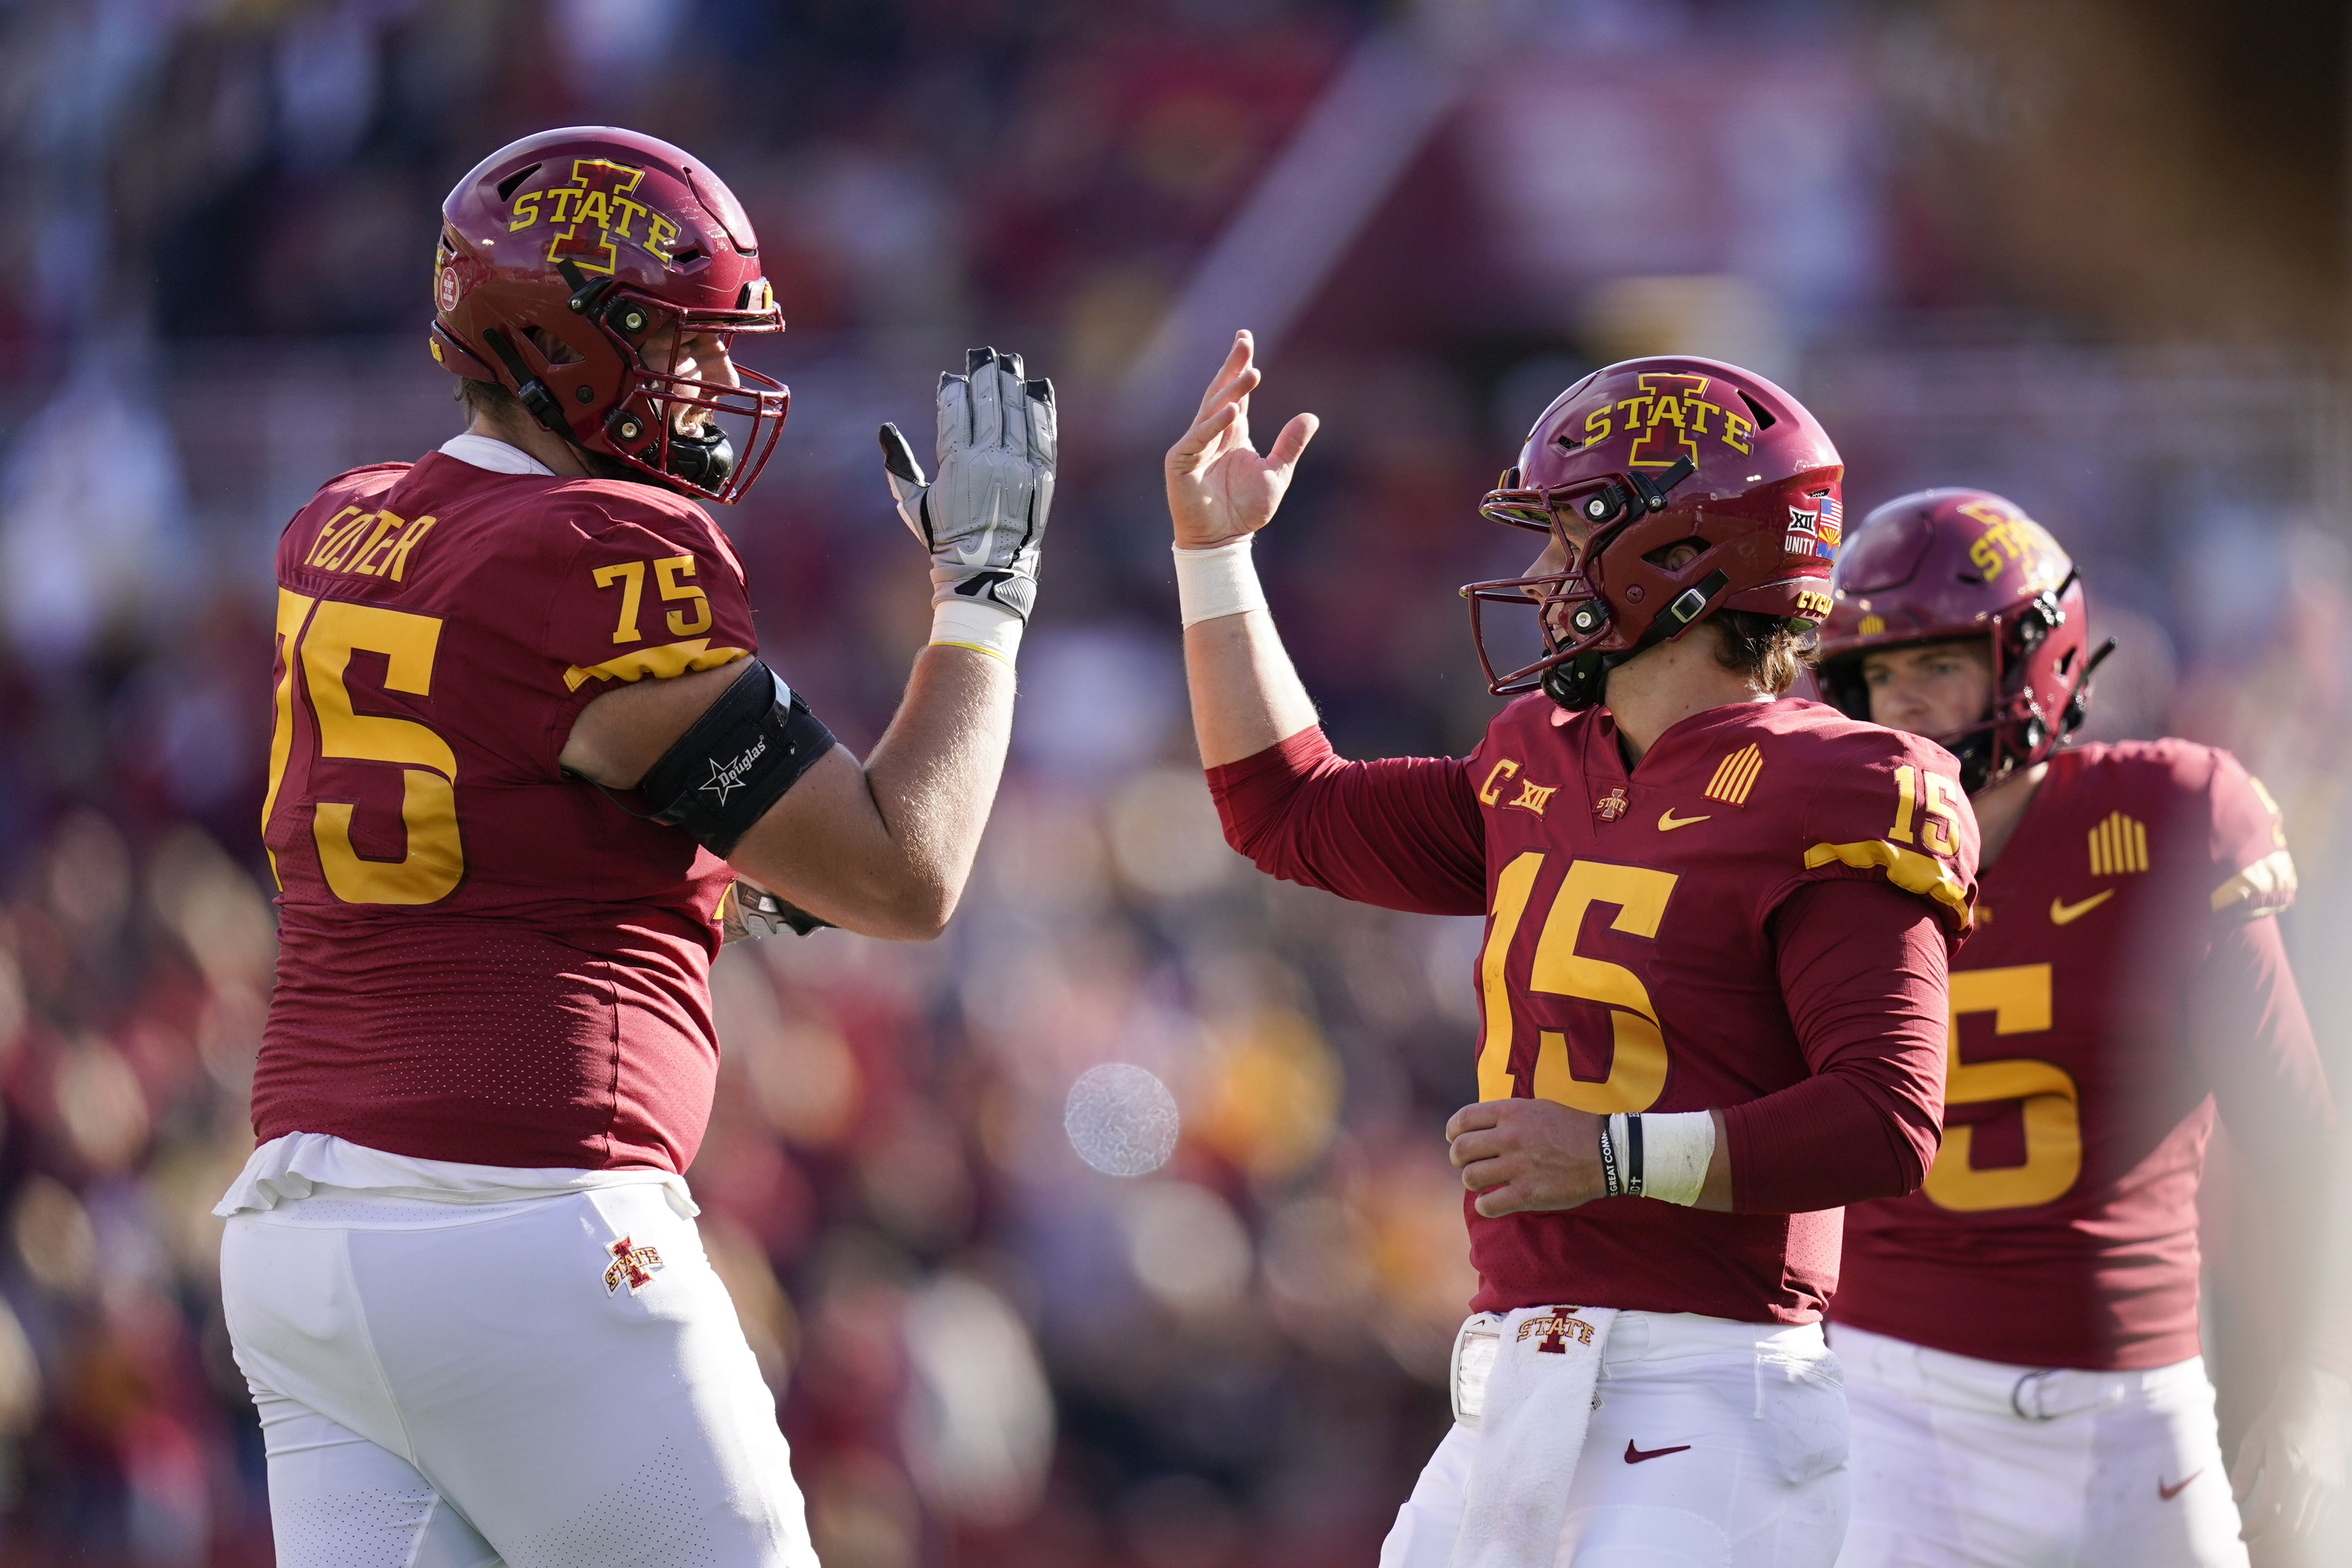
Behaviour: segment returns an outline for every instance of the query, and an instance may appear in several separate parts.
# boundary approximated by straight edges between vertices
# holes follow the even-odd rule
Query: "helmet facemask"
[[[1981,719],[1949,734],[1929,737],[1959,760],[1962,789],[1972,796],[2015,771],[2044,761],[2087,717],[2092,675],[2117,646],[2112,638],[2084,657],[2079,646],[2060,649],[2052,670],[2038,673],[2034,667],[2045,643],[2084,609],[2078,571],[2070,569],[2064,580],[2009,612],[1989,616],[1985,637],[1992,696]],[[1866,654],[1969,639],[1964,635],[1914,639],[1863,649],[1821,665],[1816,674],[1824,696],[1851,717],[1874,723],[1864,660]],[[2065,695],[2047,713],[2036,695],[2039,673],[2064,683]]]
[[[1510,526],[1549,534],[1562,550],[1566,566],[1560,573],[1471,583],[1459,591],[1469,602],[1474,641],[1491,693],[1505,696],[1540,689],[1571,711],[1597,704],[1607,671],[1655,643],[1679,637],[1711,609],[1728,580],[1723,571],[1697,570],[1706,564],[1706,545],[1659,597],[1664,607],[1622,628],[1607,591],[1606,558],[1631,549],[1641,559],[1690,538],[1687,526],[1671,519],[1663,528],[1643,528],[1667,507],[1668,493],[1696,470],[1685,458],[1657,476],[1620,472],[1544,488],[1521,486],[1517,470],[1508,471],[1481,504],[1481,515]],[[1544,651],[1536,660],[1498,676],[1488,649],[1483,606],[1501,603],[1536,612]],[[1637,603],[1652,591],[1641,583],[1627,583],[1621,591]],[[1672,535],[1662,541],[1629,536],[1653,532]],[[1584,531],[1580,547],[1569,529]]]
[[[585,448],[604,454],[658,482],[719,503],[731,502],[751,486],[770,456],[789,408],[790,390],[772,378],[734,361],[730,351],[736,334],[781,331],[782,325],[771,302],[762,309],[680,311],[606,277],[582,281],[570,306],[594,328],[618,359],[629,383],[593,434],[557,431]],[[736,378],[730,381],[679,372],[691,340],[713,339]],[[673,327],[659,367],[646,361],[647,348],[662,340],[664,326]],[[567,267],[567,282],[578,276]]]

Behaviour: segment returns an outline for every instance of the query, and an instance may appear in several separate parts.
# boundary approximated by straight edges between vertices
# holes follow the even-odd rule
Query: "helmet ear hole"
[[[546,329],[537,325],[527,325],[521,330],[521,335],[537,351],[547,365],[556,367],[580,362],[585,358],[570,344]]]

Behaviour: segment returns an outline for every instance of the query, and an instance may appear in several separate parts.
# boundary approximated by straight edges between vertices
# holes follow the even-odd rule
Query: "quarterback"
[[[1701,358],[1639,359],[1593,372],[1556,399],[1482,510],[1546,538],[1527,578],[1467,587],[1480,657],[1505,707],[1470,758],[1341,761],[1326,742],[1248,565],[1252,534],[1270,520],[1315,423],[1301,414],[1260,458],[1246,430],[1254,347],[1242,336],[1166,465],[1196,733],[1230,841],[1273,874],[1391,908],[1485,916],[1476,1102],[1448,1124],[1480,1289],[1454,1347],[1454,1426],[1402,1508],[1381,1552],[1384,1568],[1636,1563],[1829,1568],[1847,1519],[1845,1402],[1819,1322],[1835,1282],[1843,1205],[1916,1188],[1937,1145],[1948,956],[1969,925],[1977,832],[1951,757],[1938,747],[1782,696],[1828,599],[1843,466],[1829,439],[1799,402],[1760,376]],[[1509,604],[1535,613],[1545,651],[1525,667],[1496,674],[1485,613]]]
[[[1985,839],[1979,934],[1952,974],[1947,1137],[1919,1194],[1860,1206],[1850,1214],[1833,1338],[1849,1379],[1855,1434],[1856,1512],[1842,1562],[1853,1568],[2090,1562],[2201,1568],[2248,1562],[2241,1539],[2305,1531],[2338,1485],[2352,1352],[2341,1312],[2289,1372],[2241,1452],[2234,1509],[2200,1348],[2196,1190],[2216,1107],[2259,1184],[2284,1206],[2313,1203],[2325,1189],[2334,1114],[2313,1038],[2273,916],[2292,900],[2296,880],[2274,803],[2228,753],[2175,739],[2059,748],[2085,716],[2094,665],[2080,576],[2050,534],[2003,497],[1975,489],[1907,495],[1877,509],[1846,542],[1818,672],[1822,692],[1845,712],[1939,740],[1959,757]]]
[[[782,329],[751,226],[725,183],[679,148],[612,127],[546,131],[494,152],[449,193],[435,267],[431,352],[460,382],[470,427],[430,455],[339,475],[289,521],[278,545],[275,724],[262,827],[281,892],[278,970],[252,1096],[257,1148],[222,1204],[226,1322],[266,1436],[277,1561],[292,1568],[641,1563],[812,1568],[815,1562],[771,1396],[698,1240],[684,1176],[707,1127],[717,1063],[708,968],[725,936],[785,924],[919,940],[936,934],[958,900],[997,785],[1055,469],[1052,391],[991,350],[940,383],[937,481],[885,426],[885,472],[900,513],[933,553],[934,628],[888,732],[861,764],[763,660],[738,559],[698,503],[733,501],[755,479],[786,410],[784,388],[730,360],[734,335]]]

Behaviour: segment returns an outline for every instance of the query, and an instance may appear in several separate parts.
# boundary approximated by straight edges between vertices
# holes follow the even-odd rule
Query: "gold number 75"
[[[365,651],[386,657],[386,690],[429,696],[442,620],[373,606],[313,598],[280,590],[276,622],[284,668],[276,684],[269,775],[262,818],[266,836],[293,746],[293,675],[299,664],[315,719],[320,758],[396,764],[402,768],[404,852],[397,862],[362,858],[351,840],[353,802],[314,799],[312,831],[325,880],[335,897],[345,903],[411,905],[435,903],[456,889],[466,869],[453,790],[458,766],[449,744],[431,728],[412,719],[355,713],[344,677],[353,653]]]
[[[623,598],[613,642],[617,644],[644,640],[638,624],[646,570],[651,565],[659,596],[664,601],[688,601],[691,610],[669,610],[665,622],[672,637],[687,638],[709,632],[714,621],[708,596],[699,587],[679,580],[696,576],[696,561],[690,554],[651,560],[631,560],[593,569],[592,580],[599,591],[620,585]]]

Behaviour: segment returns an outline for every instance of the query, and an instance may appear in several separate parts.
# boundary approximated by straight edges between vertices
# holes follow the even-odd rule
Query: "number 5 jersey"
[[[2237,1148],[2281,1200],[2320,1190],[2332,1114],[2324,1072],[2273,915],[2291,902],[2296,881],[2274,804],[2228,753],[2169,738],[2059,752],[2009,842],[1983,876],[1979,931],[1950,977],[1951,1023],[1945,1140],[1921,1192],[1850,1212],[1837,1321],[1950,1353],[2015,1365],[2129,1371],[2168,1365],[2199,1354],[2197,1190],[2217,1098]],[[2339,1324],[2333,1360],[2352,1372]]]
[[[619,684],[722,665],[757,648],[740,568],[716,527],[688,501],[639,484],[491,471],[438,452],[416,463],[364,467],[334,478],[292,519],[278,543],[274,726],[263,833],[281,890],[278,976],[255,1081],[253,1115],[259,1139],[311,1132],[416,1158],[520,1167],[688,1166],[707,1124],[717,1061],[707,981],[728,870],[686,834],[648,821],[559,768],[558,758],[582,708]]]
[[[1606,709],[1570,714],[1535,695],[1506,708],[1470,758],[1341,762],[1314,729],[1210,775],[1230,840],[1271,873],[1389,907],[1487,917],[1475,976],[1484,1023],[1476,1051],[1479,1098],[1546,1097],[1591,1113],[1724,1110],[1737,1213],[1713,1213],[1630,1197],[1489,1220],[1465,1201],[1481,1312],[1563,1301],[1765,1322],[1812,1322],[1836,1284],[1842,1204],[1910,1190],[1932,1159],[1941,1094],[1946,962],[1969,918],[1977,832],[1950,756],[1930,742],[1852,721],[1822,705],[1791,700],[1717,706],[1674,725],[1629,770]]]

